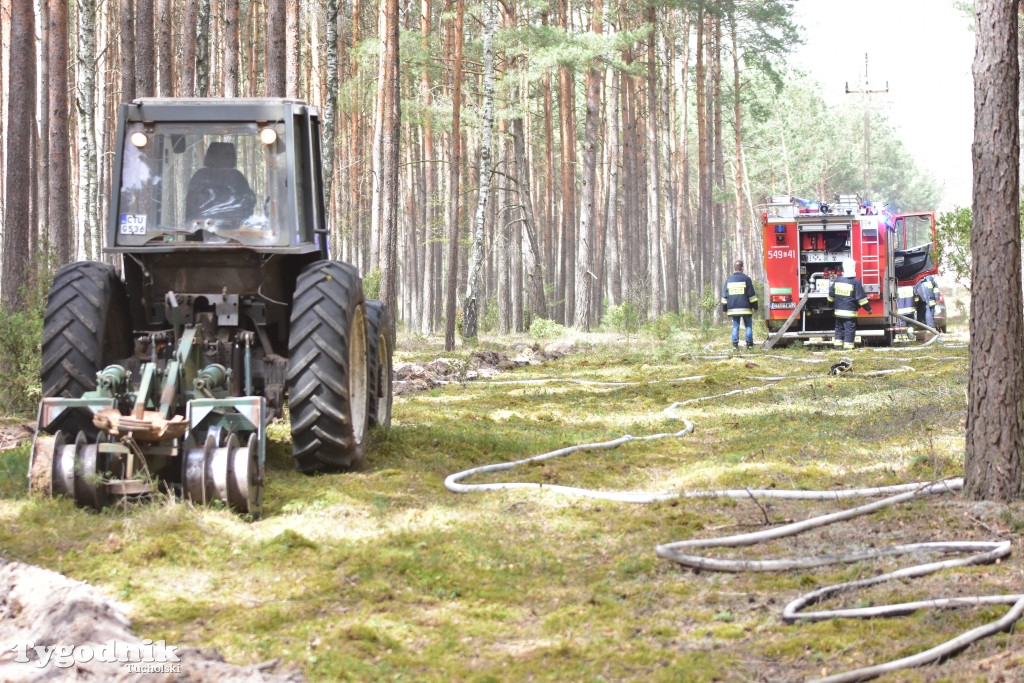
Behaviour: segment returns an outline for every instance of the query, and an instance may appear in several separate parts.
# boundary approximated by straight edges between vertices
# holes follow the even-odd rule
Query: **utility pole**
[[[864,190],[865,198],[870,198],[870,98],[872,93],[888,93],[889,89],[887,80],[884,89],[871,89],[868,76],[868,54],[865,52],[865,60],[864,83],[863,89],[857,90],[851,90],[847,81],[846,86],[846,94],[864,94],[864,166],[863,170],[864,174]]]

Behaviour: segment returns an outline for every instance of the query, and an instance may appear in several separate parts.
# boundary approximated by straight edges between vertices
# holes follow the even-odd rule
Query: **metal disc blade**
[[[206,489],[208,501],[217,500],[230,505],[229,492],[229,482],[231,478],[231,462],[230,453],[238,448],[237,436],[232,433],[227,437],[225,446],[212,449],[207,455],[206,466]]]

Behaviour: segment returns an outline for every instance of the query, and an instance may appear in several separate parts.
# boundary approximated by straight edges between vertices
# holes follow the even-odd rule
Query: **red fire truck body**
[[[766,277],[764,314],[770,337],[775,339],[774,345],[783,345],[798,339],[831,339],[834,334],[833,306],[827,299],[831,282],[842,273],[842,260],[849,258],[856,260],[857,274],[873,307],[871,313],[860,308],[857,329],[862,342],[889,345],[908,325],[897,316],[897,290],[899,286],[912,285],[938,269],[933,259],[935,234],[935,213],[915,213],[895,216],[861,201],[857,195],[839,195],[833,203],[810,202],[789,196],[768,197],[768,211],[763,215],[764,245],[764,270]],[[797,318],[790,320],[796,310]]]

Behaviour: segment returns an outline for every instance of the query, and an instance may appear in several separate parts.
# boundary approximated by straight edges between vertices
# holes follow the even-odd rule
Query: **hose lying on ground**
[[[627,435],[609,441],[571,446],[517,461],[482,466],[449,475],[445,480],[446,489],[458,493],[530,488],[617,502],[646,503],[682,498],[833,500],[889,496],[861,506],[761,531],[714,539],[693,539],[658,545],[655,552],[659,557],[696,570],[732,572],[802,569],[922,552],[967,554],[961,558],[924,563],[858,580],[823,587],[796,598],[784,607],[782,618],[787,623],[843,618],[870,618],[908,614],[921,609],[945,609],[969,606],[1007,604],[1013,607],[999,619],[966,632],[921,653],[882,664],[849,671],[820,679],[832,683],[865,680],[896,671],[935,662],[995,633],[1010,629],[1024,614],[1024,594],[944,598],[862,608],[809,611],[804,609],[831,597],[888,581],[920,577],[945,569],[996,562],[1011,553],[1010,541],[914,543],[825,556],[766,560],[742,560],[709,558],[686,551],[699,548],[742,547],[799,534],[926,496],[960,491],[963,479],[870,488],[825,491],[769,490],[668,491],[658,492],[605,492],[575,487],[523,482],[500,482],[484,484],[462,484],[462,480],[478,474],[509,470],[524,464],[566,456],[579,451],[611,449],[630,442],[683,437],[693,432],[694,424],[676,413],[678,408],[690,404],[773,387],[777,381],[819,378],[815,376],[760,378],[774,383],[674,403],[663,411],[682,421],[684,428],[676,432],[636,437]],[[913,369],[905,366],[899,369],[863,374],[874,375]],[[510,381],[501,384],[529,383]],[[677,382],[695,378],[679,378]]]

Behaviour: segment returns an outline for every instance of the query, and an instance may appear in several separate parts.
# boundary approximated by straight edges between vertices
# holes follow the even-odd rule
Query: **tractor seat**
[[[235,144],[228,142],[211,142],[207,148],[203,167],[195,172],[188,185],[185,216],[187,222],[198,221],[216,221],[213,227],[236,228],[240,222],[252,215],[255,204],[255,195],[245,177],[236,167],[236,155]]]

